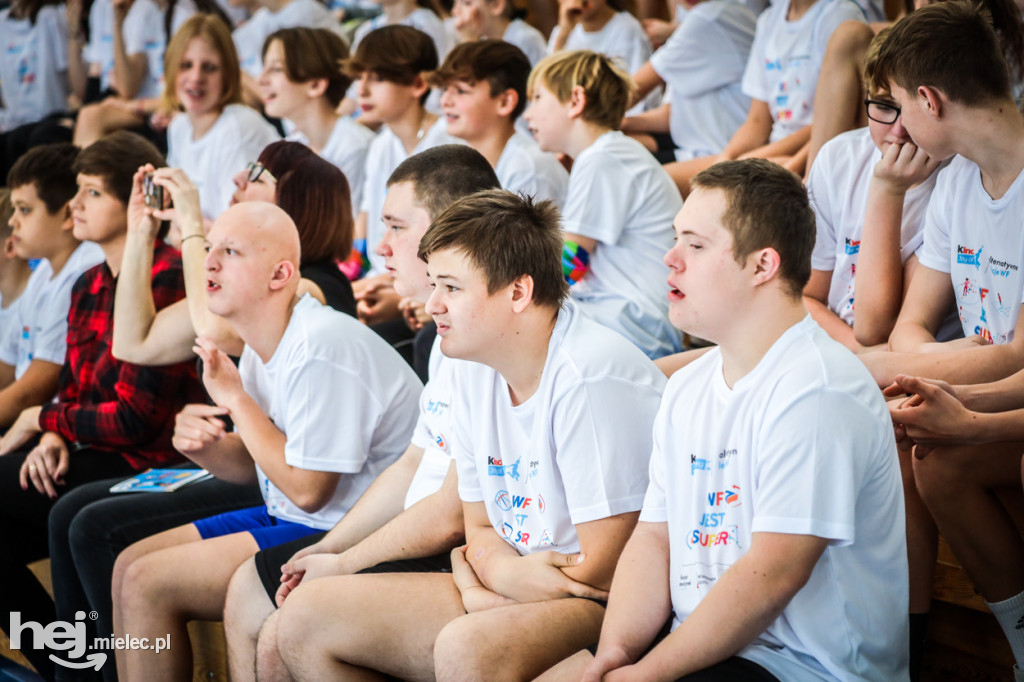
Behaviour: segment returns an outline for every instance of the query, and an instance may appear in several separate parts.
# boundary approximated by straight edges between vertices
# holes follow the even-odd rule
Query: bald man
[[[297,297],[300,244],[294,223],[279,207],[268,203],[248,202],[231,207],[212,226],[207,236],[206,274],[209,310],[230,321],[245,344],[238,367],[208,340],[200,338],[196,350],[204,362],[204,384],[216,405],[188,405],[177,417],[173,443],[178,451],[222,479],[240,483],[258,481],[266,505],[211,517],[152,536],[129,547],[120,556],[114,573],[123,577],[114,595],[116,635],[137,638],[169,637],[170,648],[158,654],[154,649],[117,652],[120,679],[179,680],[192,676],[186,627],[188,619],[220,620],[228,582],[235,569],[256,551],[333,527],[378,474],[402,453],[415,425],[420,384],[415,374],[391,347],[358,321],[320,304],[309,296]],[[230,416],[235,430],[228,433],[224,418]]]

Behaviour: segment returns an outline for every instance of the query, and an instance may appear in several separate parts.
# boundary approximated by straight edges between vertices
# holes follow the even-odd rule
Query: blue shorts
[[[240,532],[249,532],[257,542],[261,551],[271,547],[322,531],[316,528],[274,517],[269,514],[265,505],[223,513],[193,522],[204,540]]]

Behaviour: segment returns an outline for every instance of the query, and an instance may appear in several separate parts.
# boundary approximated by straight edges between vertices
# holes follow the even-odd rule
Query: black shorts
[[[297,552],[321,540],[327,533],[322,532],[295,540],[258,552],[254,557],[256,571],[265,590],[272,603],[280,586],[281,566]],[[451,572],[450,554],[446,553],[429,557],[387,562],[359,571],[362,574],[380,573]]]

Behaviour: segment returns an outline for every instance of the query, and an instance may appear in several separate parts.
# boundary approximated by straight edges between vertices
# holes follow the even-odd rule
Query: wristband
[[[570,286],[580,281],[589,270],[589,253],[585,248],[572,241],[567,241],[563,243],[562,260],[562,264],[564,277]]]

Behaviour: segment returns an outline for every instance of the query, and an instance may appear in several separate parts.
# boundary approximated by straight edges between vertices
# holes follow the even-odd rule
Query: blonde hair
[[[889,93],[889,89],[888,84],[880,83],[877,78],[877,66],[881,48],[891,30],[891,27],[884,27],[875,36],[869,45],[866,52],[863,74],[864,82],[868,96],[869,97],[884,93]]]
[[[585,98],[582,119],[614,130],[618,130],[636,87],[630,75],[611,58],[603,54],[587,50],[554,53],[541,60],[531,72],[527,87],[528,97],[532,97],[537,85],[541,84],[563,104],[569,101],[575,88],[582,87]]]
[[[223,87],[217,108],[222,109],[227,105],[242,102],[241,74],[239,61],[228,25],[217,16],[208,14],[195,14],[182,25],[172,38],[165,53],[164,68],[165,87],[162,100],[163,107],[171,112],[183,109],[177,95],[176,82],[183,57],[191,40],[195,38],[201,38],[219,54]]]

